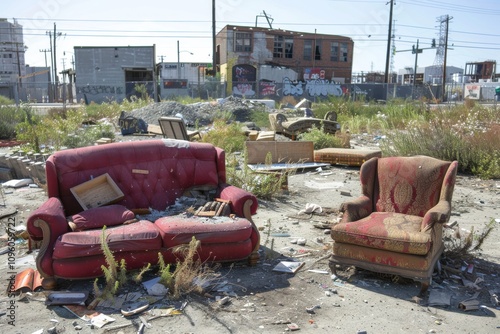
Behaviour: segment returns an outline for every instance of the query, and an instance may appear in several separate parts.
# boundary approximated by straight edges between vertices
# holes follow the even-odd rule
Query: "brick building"
[[[242,91],[237,86],[243,87],[243,95],[249,91],[248,97],[252,95],[256,89],[261,92],[267,81],[277,83],[276,72],[283,71],[280,84],[290,82],[301,82],[305,85],[310,81],[314,80],[317,88],[321,84],[324,90],[331,90],[330,85],[347,84],[351,83],[352,72],[353,50],[354,44],[351,38],[343,36],[300,32],[266,28],[227,25],[216,35],[217,53],[217,62],[221,75],[233,88],[233,94],[238,95]],[[245,82],[249,83],[246,88],[242,86]],[[255,83],[253,87],[248,86],[251,83]]]

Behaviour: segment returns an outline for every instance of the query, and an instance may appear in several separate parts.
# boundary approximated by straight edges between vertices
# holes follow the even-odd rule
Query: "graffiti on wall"
[[[324,79],[325,79],[325,74],[326,74],[325,70],[323,70],[319,68],[306,68],[304,71],[304,80]]]
[[[331,95],[336,96],[343,96],[343,91],[341,85],[331,81],[325,79],[321,79],[305,80],[305,83],[301,81],[292,81],[288,78],[286,76],[283,80],[283,95],[288,95],[297,96],[302,95],[304,92],[308,95],[312,97],[317,96],[327,96]]]
[[[277,95],[277,89],[276,84],[274,81],[266,80],[261,80],[259,84],[259,93],[260,97]]]
[[[303,94],[303,90],[302,85],[303,87],[303,82],[299,81],[293,81],[288,78],[288,77],[284,77],[286,78],[283,78],[283,95],[287,96],[291,95],[292,96],[298,96]]]
[[[77,94],[97,95],[102,94],[124,94],[123,87],[119,86],[99,85],[87,85],[85,86],[77,86]]]
[[[250,65],[243,64],[233,66],[232,70],[233,86],[232,91],[235,96],[251,97],[256,94],[253,86],[256,81],[256,68]]]
[[[331,95],[336,96],[342,96],[342,90],[341,85],[334,82],[335,81],[331,81],[324,79],[316,79],[312,80],[306,80],[305,90],[309,96],[327,96]]]

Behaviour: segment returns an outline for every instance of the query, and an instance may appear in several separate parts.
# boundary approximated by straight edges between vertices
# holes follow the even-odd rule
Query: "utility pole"
[[[216,15],[215,0],[212,0],[212,56],[213,76],[215,77],[217,73],[216,64]]]
[[[179,40],[177,40],[177,79],[181,80],[181,76],[180,61],[180,55]]]
[[[390,0],[390,5],[389,26],[388,30],[387,51],[386,56],[385,77],[385,83],[389,85],[389,67],[390,61],[391,47],[392,27],[393,8],[394,0]],[[388,91],[388,86],[387,89]]]
[[[411,49],[407,50],[396,50],[396,52],[404,52],[411,51],[413,55],[414,53],[415,55],[415,61],[413,73],[412,90],[412,98],[414,98],[414,91],[416,84],[417,67],[418,61],[418,54],[423,52],[423,50],[436,48],[435,47],[435,42],[433,39],[431,47],[425,48],[419,48],[419,40],[417,39],[416,47],[414,44]],[[424,81],[424,77],[423,80],[421,81]]]
[[[54,62],[54,71],[55,89],[55,97],[57,96],[57,92],[56,94],[58,84],[57,67],[56,63],[57,63],[56,44],[57,35],[56,32],[56,24],[54,21],[54,37],[53,44]]]
[[[446,30],[445,35],[444,56],[443,70],[442,91],[442,96],[443,102],[446,102],[446,98],[445,94],[446,90],[446,72],[447,56],[448,42],[449,22],[453,17],[451,17],[448,15],[446,15]]]
[[[49,87],[51,88],[48,93],[49,99],[47,102],[51,102],[50,100],[54,101],[53,100],[54,96],[54,87],[53,83],[55,79],[54,72],[54,60],[52,42],[52,32],[50,31],[45,32],[49,35],[51,60],[51,74],[50,83],[51,83]]]
[[[51,50],[49,49],[40,49],[39,52],[44,52],[45,60],[45,67],[47,67],[47,52],[51,52]]]

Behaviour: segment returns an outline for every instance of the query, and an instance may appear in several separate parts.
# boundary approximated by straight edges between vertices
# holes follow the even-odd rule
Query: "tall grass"
[[[485,178],[500,178],[500,172],[500,127],[497,116],[491,110],[482,108],[469,109],[464,106],[451,109],[436,111],[427,122],[417,121],[409,122],[404,130],[395,129],[387,132],[387,140],[381,144],[384,155],[399,155],[403,156],[414,155],[426,155],[449,161],[455,160],[459,161],[459,171],[476,175]]]

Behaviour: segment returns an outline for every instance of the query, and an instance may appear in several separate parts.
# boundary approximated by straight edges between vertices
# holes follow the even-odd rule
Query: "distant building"
[[[433,66],[421,67],[417,67],[415,79],[417,85],[424,83],[433,84],[442,84],[442,67],[431,65]],[[398,71],[397,79],[397,83],[403,85],[413,85],[414,69],[413,67],[406,67]],[[451,82],[462,76],[464,72],[463,68],[459,68],[454,66],[446,66],[446,82]]]
[[[155,96],[157,92],[155,62],[155,45],[151,46],[142,46],[100,47],[78,46],[74,47],[76,80],[76,93],[78,101],[83,100],[87,103],[93,101],[97,103],[112,101],[121,101],[134,95],[138,97],[139,93],[135,89],[137,85],[145,85],[148,93],[151,97]]]
[[[159,72],[160,98],[164,99],[173,96],[189,95],[190,91],[191,90],[204,84],[207,77],[207,71],[212,65],[208,63],[188,63],[166,62],[162,62],[157,65],[158,71]]]
[[[491,82],[496,76],[496,61],[492,60],[488,60],[481,62],[467,62],[465,65],[465,69],[464,76],[468,78],[468,82]]]
[[[0,90],[0,94],[14,99],[14,88],[19,78],[21,78],[26,74],[25,65],[25,46],[23,40],[23,30],[22,25],[18,24],[15,19],[13,23],[9,22],[4,18],[0,18]]]
[[[351,83],[351,79],[354,43],[351,38],[343,36],[300,32],[267,28],[227,25],[216,35],[217,53],[217,63],[222,78],[227,81],[232,94],[250,97],[271,97],[279,91],[284,95],[301,95],[305,91],[310,96],[342,95],[340,84]]]

